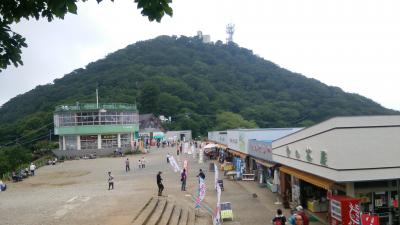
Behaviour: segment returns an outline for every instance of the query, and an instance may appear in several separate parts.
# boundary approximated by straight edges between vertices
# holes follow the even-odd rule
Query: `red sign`
[[[360,199],[353,198],[346,196],[335,196],[335,195],[331,197],[331,213],[332,223],[330,224],[340,224],[338,223],[345,225],[360,225],[361,220],[360,215]]]
[[[379,216],[375,216],[367,214],[362,214],[361,217],[362,225],[380,225],[379,220]]]

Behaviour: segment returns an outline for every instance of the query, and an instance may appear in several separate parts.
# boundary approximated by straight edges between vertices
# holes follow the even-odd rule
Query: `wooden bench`
[[[255,179],[255,174],[242,174],[242,180],[245,181],[254,181]]]

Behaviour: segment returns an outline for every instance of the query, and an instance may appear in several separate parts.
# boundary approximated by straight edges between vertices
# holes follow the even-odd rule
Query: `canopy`
[[[211,144],[207,144],[205,147],[204,145],[204,149],[210,148],[214,148],[217,146],[215,144],[209,143]]]

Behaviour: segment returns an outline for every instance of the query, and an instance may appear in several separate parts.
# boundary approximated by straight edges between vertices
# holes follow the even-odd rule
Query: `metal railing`
[[[99,103],[98,108],[96,103],[78,103],[74,105],[64,105],[56,106],[55,108],[55,112],[66,111],[79,111],[98,110],[122,110],[137,111],[137,108],[135,104],[119,103]]]

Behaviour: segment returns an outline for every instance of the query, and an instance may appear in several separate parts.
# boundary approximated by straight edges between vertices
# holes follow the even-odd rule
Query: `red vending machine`
[[[336,196],[334,195],[330,197],[330,209],[331,225],[359,225],[361,224],[360,215],[360,199],[350,197],[346,196]]]

